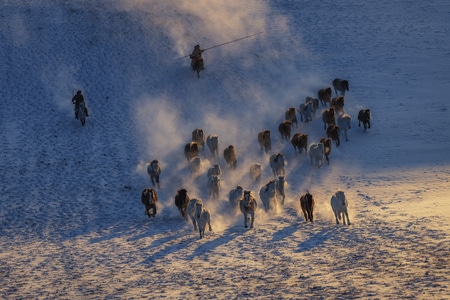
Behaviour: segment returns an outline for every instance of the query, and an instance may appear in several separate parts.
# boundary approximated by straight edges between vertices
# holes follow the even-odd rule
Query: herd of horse
[[[326,159],[328,165],[332,145],[339,148],[341,132],[348,142],[347,132],[351,127],[351,116],[344,111],[345,92],[349,90],[348,80],[336,79],[332,82],[336,97],[332,99],[332,90],[330,86],[318,91],[317,98],[306,97],[305,103],[300,104],[298,111],[293,107],[288,108],[285,114],[285,118],[279,125],[278,129],[282,140],[288,141],[293,145],[295,154],[303,152],[310,157],[312,166],[320,168]],[[259,195],[264,211],[278,213],[280,207],[284,205],[286,181],[285,176],[286,159],[282,153],[273,153],[269,158],[269,162],[274,178],[260,187]],[[204,237],[206,224],[211,232],[211,214],[200,199],[189,197],[186,188],[180,188],[175,196],[175,204],[184,220],[193,222],[194,230],[199,230],[200,238]],[[207,146],[213,159],[219,157],[219,137],[215,135],[205,136],[203,129],[197,128],[192,133],[192,140],[184,146],[184,153],[193,174],[197,172],[201,163],[200,152]],[[240,211],[244,218],[244,228],[253,228],[255,216],[258,206],[256,198],[253,192],[239,185],[228,193],[229,206],[236,212]],[[327,137],[322,137],[319,142],[308,144],[308,133],[295,132],[291,139],[292,128],[298,128],[297,112],[302,122],[311,122],[315,113],[319,108],[319,102],[325,108],[322,113],[322,119]],[[350,224],[347,208],[348,204],[343,191],[338,191],[332,195],[330,202],[337,224],[343,219],[343,224]],[[216,163],[207,171],[209,196],[214,199],[219,198],[221,169],[220,165]],[[146,188],[142,193],[141,199],[148,217],[154,217],[157,211],[156,206],[158,199],[156,190],[152,188]],[[306,222],[314,222],[313,211],[315,203],[313,195],[308,191],[298,199]],[[261,150],[267,154],[271,153],[271,132],[267,128],[257,134],[257,139]],[[161,168],[157,160],[152,160],[147,167],[148,174],[154,187],[160,188],[159,176],[161,172]],[[237,163],[237,154],[234,146],[230,145],[223,150],[223,156],[229,169],[236,169]],[[365,133],[370,127],[371,114],[369,109],[361,109],[358,115],[358,127],[362,122]],[[256,163],[251,165],[249,173],[250,178],[259,185],[262,172],[262,166]]]

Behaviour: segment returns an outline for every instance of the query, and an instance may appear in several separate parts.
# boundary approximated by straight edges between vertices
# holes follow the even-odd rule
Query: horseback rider
[[[81,90],[78,90],[76,94],[72,99],[72,103],[75,104],[75,118],[79,119],[78,118],[78,112],[80,102],[85,104],[84,97],[82,94]],[[86,105],[85,106],[85,111],[87,117],[88,115],[88,111]]]
[[[204,71],[203,63],[202,52],[204,52],[204,50],[201,50],[200,46],[198,45],[197,44],[194,48],[193,52],[190,55],[191,61],[191,65],[194,70],[199,63],[202,71],[203,69]]]

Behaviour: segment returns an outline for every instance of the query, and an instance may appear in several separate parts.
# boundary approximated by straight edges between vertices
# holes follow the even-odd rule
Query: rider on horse
[[[190,55],[191,61],[191,65],[194,70],[195,70],[197,66],[200,66],[200,70],[204,70],[203,63],[202,52],[204,52],[204,50],[201,50],[199,45],[196,45],[194,48],[193,52]]]
[[[79,105],[81,102],[85,103],[84,98],[84,97],[82,94],[81,90],[78,90],[76,94],[72,99],[72,103],[75,104],[75,118],[79,119],[78,118],[78,113]],[[85,105],[85,111],[87,117],[88,115],[88,111]]]

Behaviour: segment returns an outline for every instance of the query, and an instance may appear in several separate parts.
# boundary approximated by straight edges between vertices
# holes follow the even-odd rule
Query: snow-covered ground
[[[0,299],[113,299],[166,298],[170,299],[253,298],[302,298],[445,299],[450,297],[449,235],[450,143],[447,91],[450,85],[450,3],[446,0],[418,1],[244,1],[217,0],[211,1],[65,1],[9,1],[0,2],[0,247]],[[342,137],[340,148],[332,147],[329,164],[317,170],[303,153],[295,155],[293,147],[279,138],[278,127],[288,107],[298,107],[307,96],[314,97],[336,77],[350,80],[350,88],[345,97],[345,111],[353,117],[348,143]],[[196,127],[220,137],[220,154],[227,145],[234,145],[238,154],[238,169],[230,171],[221,155],[219,162],[222,168],[220,200],[209,198],[206,172],[213,162],[207,149],[201,153],[202,169],[198,176],[192,176],[182,150]],[[260,151],[256,135],[265,128],[272,131],[272,153],[281,152],[287,157],[286,178],[288,183],[286,203],[278,214],[263,212],[258,186],[247,177],[250,164],[259,162],[263,167],[262,185],[272,178],[268,156]],[[183,220],[173,202],[177,190],[185,186],[190,196],[202,199],[212,215],[213,231],[200,240],[191,223]],[[242,215],[229,211],[228,192],[239,184],[255,193],[259,204],[254,229],[244,229]],[[143,188],[152,187],[146,171],[146,163],[155,158],[163,164],[157,216],[149,220],[139,199]],[[189,54],[196,43],[207,48],[260,32],[264,33],[204,51],[206,69],[198,79],[190,69]],[[329,200],[337,189],[344,191],[349,202],[350,226],[335,223]],[[90,114],[84,127],[74,118],[71,98],[77,89],[82,89]],[[311,144],[325,135],[319,109],[312,123],[302,123],[293,131],[307,133]],[[298,198],[309,189],[316,201],[314,223],[305,223]],[[373,125],[365,134],[356,119],[359,109],[371,108]]]

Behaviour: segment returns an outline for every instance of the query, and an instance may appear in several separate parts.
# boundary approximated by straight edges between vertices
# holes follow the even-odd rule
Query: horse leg
[[[254,223],[254,212],[252,212],[251,215],[251,223],[250,227],[252,230]]]
[[[336,212],[334,212],[336,221],[336,224],[339,224],[338,215],[338,213]],[[339,217],[340,219],[340,216]]]
[[[248,224],[247,217],[247,213],[244,213],[244,227],[247,228],[248,227],[247,222]]]
[[[350,225],[350,221],[348,216],[348,212],[346,211],[345,210],[342,214],[343,220],[343,224],[346,224],[345,219],[346,217],[347,219],[347,225]]]
[[[152,183],[153,186],[155,186],[154,176],[152,175],[150,175],[150,179]]]
[[[194,229],[195,232],[197,229],[197,224],[195,220],[196,219],[191,216],[191,219],[193,223]]]
[[[309,221],[308,220],[308,216],[307,213],[305,209],[303,209],[303,213],[305,218],[305,222]]]

